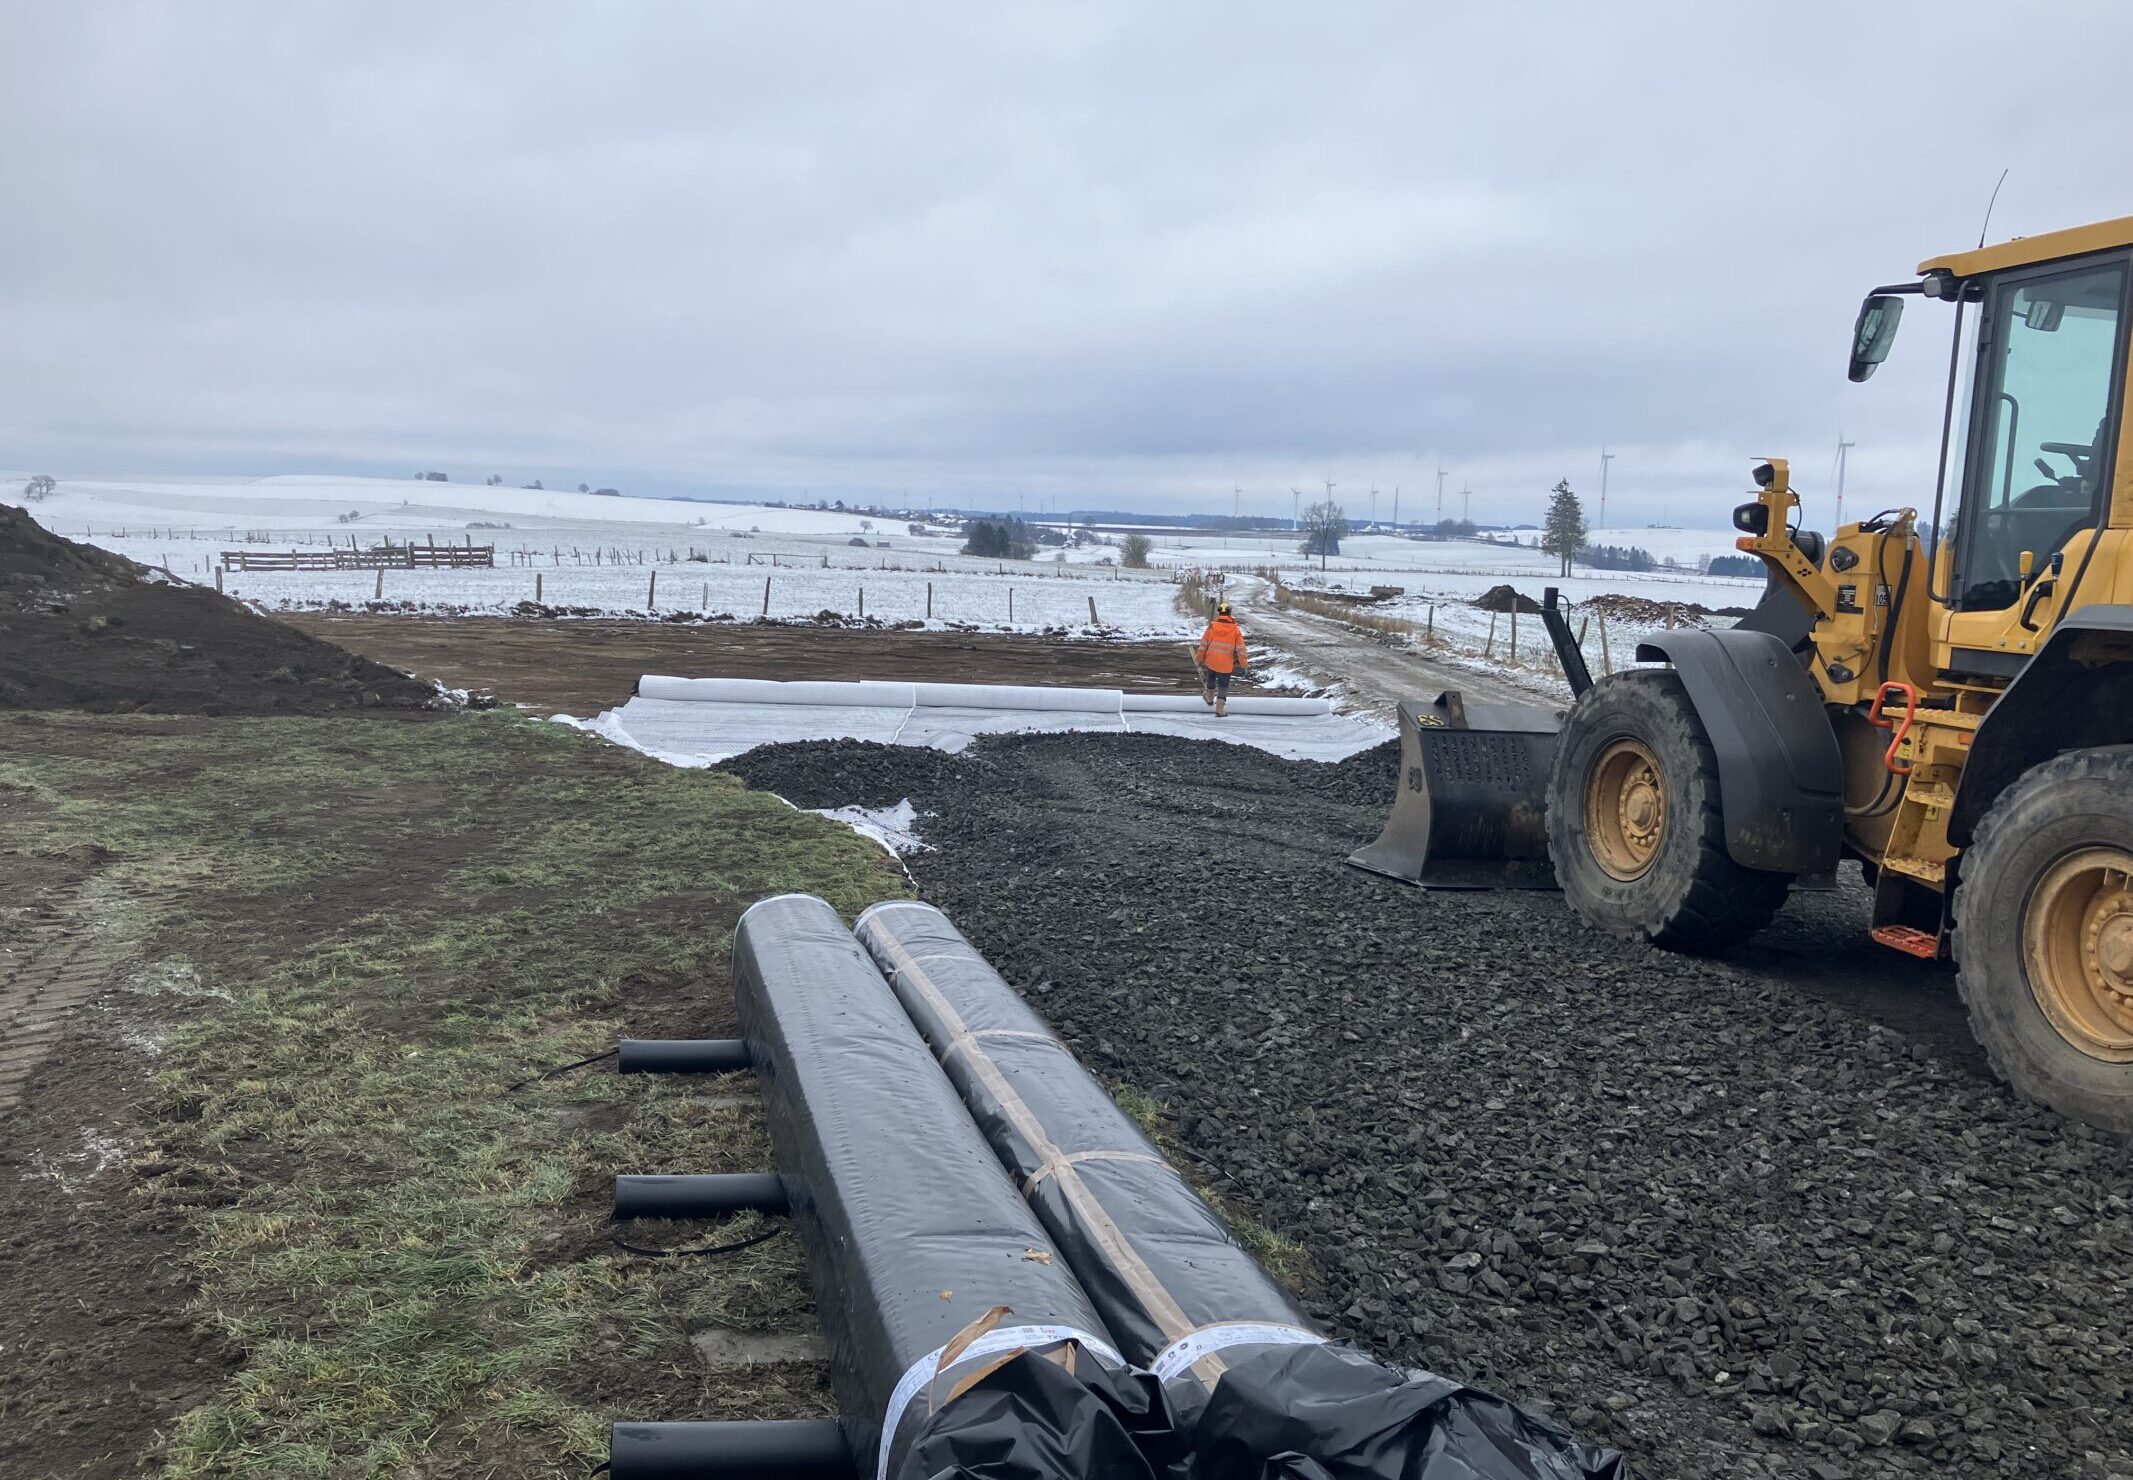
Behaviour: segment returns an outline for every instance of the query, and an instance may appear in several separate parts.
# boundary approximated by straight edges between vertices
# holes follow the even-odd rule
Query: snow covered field
[[[196,479],[70,479],[29,509],[41,524],[191,580],[210,584],[222,550],[283,551],[415,542],[496,546],[496,568],[386,570],[381,599],[434,610],[505,614],[537,596],[548,607],[621,615],[836,616],[1030,631],[1097,628],[1169,636],[1194,628],[1176,609],[1173,571],[1130,572],[1092,562],[1107,551],[1083,550],[1079,561],[997,561],[960,555],[960,538],[939,530],[914,535],[907,522],[847,513],[383,479],[281,477],[247,481]],[[229,571],[222,576],[226,592],[272,610],[364,605],[381,591],[376,571]],[[0,474],[0,500],[22,504],[25,474]]]
[[[1514,660],[1508,621],[1472,606],[1472,597],[1504,583],[1537,600],[1545,586],[1559,585],[1577,623],[1596,627],[1593,597],[1624,596],[1714,610],[1754,604],[1761,581],[1698,574],[1708,557],[1735,552],[1726,528],[1596,530],[1593,543],[1640,547],[1675,566],[1641,573],[1583,570],[1565,580],[1527,531],[1519,540],[1421,541],[1388,534],[1351,535],[1323,571],[1286,536],[1157,533],[1151,572],[1132,572],[1095,562],[1116,558],[1111,546],[1088,546],[1015,563],[961,556],[954,533],[854,512],[703,503],[426,481],[300,475],[258,479],[89,477],[62,479],[51,496],[27,506],[44,525],[193,581],[212,582],[222,550],[282,551],[429,541],[496,545],[495,569],[386,570],[381,597],[393,609],[507,614],[537,596],[546,607],[601,614],[858,619],[1019,630],[1107,631],[1170,637],[1197,627],[1176,609],[1177,578],[1186,570],[1228,571],[1239,594],[1257,588],[1246,573],[1268,569],[1303,594],[1399,587],[1403,594],[1361,609],[1373,617],[1413,622],[1458,658],[1552,669],[1537,618],[1521,620]],[[380,591],[375,571],[226,571],[224,589],[270,610],[365,605]],[[1650,610],[1610,616],[1610,653],[1621,663],[1641,632],[1666,624]],[[23,504],[26,473],[0,473],[0,501]]]

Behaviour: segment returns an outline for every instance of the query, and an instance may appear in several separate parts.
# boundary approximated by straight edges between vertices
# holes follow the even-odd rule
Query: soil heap
[[[77,708],[100,712],[142,711],[209,714],[315,714],[373,708],[408,710],[440,707],[444,702],[431,686],[256,613],[212,590],[192,586],[113,554],[48,533],[21,509],[0,504],[0,709]]]
[[[1600,593],[1578,604],[1581,608],[1603,613],[1612,621],[1655,626],[1670,622],[1688,626],[1708,626],[1708,620],[1714,613],[1712,609],[1696,602],[1655,600],[1648,597],[1619,593]]]
[[[1506,613],[1514,610],[1529,614],[1538,613],[1543,609],[1539,603],[1519,592],[1507,582],[1493,587],[1472,600],[1472,605],[1479,609],[1493,612]]]

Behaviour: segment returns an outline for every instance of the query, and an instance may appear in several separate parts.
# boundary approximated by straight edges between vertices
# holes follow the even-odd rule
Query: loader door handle
[[[2055,583],[2051,578],[2047,577],[2033,584],[2023,606],[2019,619],[2019,625],[2026,631],[2035,632],[2039,630],[2038,625],[2032,620],[2035,610],[2042,598],[2053,590]]]
[[[1892,737],[1883,757],[1885,769],[1898,777],[1911,775],[1912,764],[1899,758],[1901,748],[1915,721],[1918,698],[1917,688],[1907,682],[1891,680],[1882,683],[1870,707],[1867,719],[1870,726],[1892,730]],[[1885,703],[1892,691],[1900,693],[1906,702],[1906,709],[1900,721],[1885,709]]]

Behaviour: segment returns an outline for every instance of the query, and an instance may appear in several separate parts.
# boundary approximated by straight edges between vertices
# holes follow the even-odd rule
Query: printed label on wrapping
[[[1321,1335],[1285,1324],[1258,1322],[1234,1322],[1205,1326],[1166,1346],[1149,1365],[1149,1371],[1165,1385],[1207,1356],[1239,1345],[1295,1345],[1324,1344],[1325,1338]]]

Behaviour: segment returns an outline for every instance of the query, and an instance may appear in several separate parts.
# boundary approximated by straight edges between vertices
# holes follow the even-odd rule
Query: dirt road
[[[1264,647],[1280,648],[1313,683],[1341,686],[1351,705],[1391,724],[1395,722],[1397,704],[1404,700],[1433,700],[1443,689],[1461,689],[1471,698],[1528,703],[1558,702],[1545,693],[1472,668],[1433,660],[1334,621],[1273,603],[1271,585],[1255,580],[1240,601],[1248,638]]]

